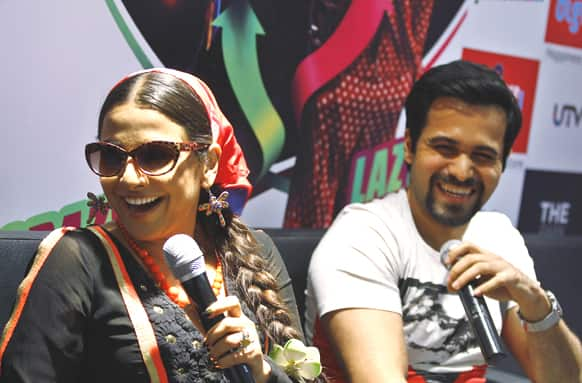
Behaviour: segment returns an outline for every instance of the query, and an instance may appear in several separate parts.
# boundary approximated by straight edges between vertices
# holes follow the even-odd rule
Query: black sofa
[[[28,264],[34,255],[39,242],[49,233],[44,231],[0,231],[0,329],[2,329],[9,317],[17,288],[25,273]],[[299,229],[295,230],[277,229],[264,229],[273,239],[285,261],[290,275],[293,281],[293,285],[300,313],[303,313],[304,305],[304,292],[306,285],[306,278],[307,268],[311,254],[325,230]]]
[[[552,238],[540,236],[525,236],[531,254],[536,263],[536,271],[545,288],[551,289],[558,296],[566,314],[567,321],[576,334],[582,334],[582,308],[578,294],[582,289],[582,278],[579,274],[582,269],[582,238],[565,237],[561,238]],[[26,267],[34,254],[38,243],[48,232],[23,231],[13,232],[0,230],[0,329],[3,328],[9,316],[17,287],[24,275]],[[264,229],[272,238],[283,256],[292,280],[300,314],[303,313],[307,269],[312,252],[324,232],[323,230],[300,229]],[[523,377],[522,371],[512,358],[507,358],[488,373],[489,382],[500,382],[522,383],[529,381]]]

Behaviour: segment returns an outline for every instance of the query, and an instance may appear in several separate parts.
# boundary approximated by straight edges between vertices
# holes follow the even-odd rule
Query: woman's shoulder
[[[100,252],[90,233],[81,229],[57,229],[44,238],[38,247],[35,256],[29,264],[26,273],[26,277],[23,283],[36,291],[35,295],[37,300],[55,299],[55,291],[73,297],[76,293],[86,298],[94,285],[96,272],[101,267]],[[56,293],[57,298],[61,296]]]
[[[260,229],[249,229],[251,233],[260,245],[268,247],[274,247],[275,245],[273,240],[272,239],[264,230]]]
[[[100,250],[101,246],[99,240],[89,229],[85,228],[76,228],[76,229],[67,231],[60,241],[61,245],[67,246],[73,249],[82,251],[86,251],[90,250],[95,251]]]
[[[63,234],[53,246],[50,250],[51,258],[61,263],[73,263],[85,265],[100,263],[103,258],[101,255],[103,251],[102,246],[98,238],[87,229],[78,228],[73,230],[66,230]],[[39,245],[39,250],[48,244],[44,241]],[[45,239],[50,241],[49,236]],[[52,246],[49,242],[48,246]]]
[[[273,273],[279,273],[281,268],[284,263],[280,253],[276,246],[276,245],[272,238],[264,230],[260,229],[250,229],[251,233],[257,242],[258,244],[258,255],[262,257],[266,263],[269,270]]]

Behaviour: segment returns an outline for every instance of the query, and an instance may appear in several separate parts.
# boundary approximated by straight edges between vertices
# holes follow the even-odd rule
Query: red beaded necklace
[[[126,228],[121,223],[116,222],[128,244],[131,248],[139,257],[142,262],[146,267],[160,289],[162,289],[170,299],[180,307],[183,308],[190,304],[190,300],[183,290],[175,286],[170,286],[165,276],[161,271],[158,265],[150,255],[148,251],[137,244],[129,234]],[[215,269],[215,274],[212,286],[212,290],[217,297],[220,294],[223,284],[222,263],[220,257],[216,257],[217,261]]]

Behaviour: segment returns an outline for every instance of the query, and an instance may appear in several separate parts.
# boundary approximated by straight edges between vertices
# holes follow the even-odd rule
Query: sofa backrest
[[[48,233],[44,231],[0,231],[0,329],[3,328],[10,314],[15,297],[17,288],[26,273],[27,267],[35,253],[37,247],[40,242]],[[263,229],[271,237],[280,251],[286,263],[293,285],[300,313],[302,315],[304,307],[304,292],[306,285],[307,269],[310,257],[324,230],[298,229],[294,230],[280,229]]]
[[[544,287],[554,291],[563,306],[567,321],[572,330],[579,336],[582,334],[582,306],[578,295],[582,288],[582,238],[567,237],[563,238],[551,238],[540,236],[525,236],[530,253],[535,260],[537,273]],[[16,232],[0,231],[0,329],[3,328],[10,314],[18,285],[22,279],[41,239],[45,237],[48,232],[22,231]],[[325,230],[299,229],[269,229],[263,230],[270,235],[286,263],[293,285],[300,314],[303,319],[304,305],[304,295],[308,265],[312,253]],[[507,358],[488,374],[490,381],[497,382],[509,381],[506,374],[511,373],[511,381],[522,382],[518,377],[523,375],[519,367],[512,358]]]
[[[582,308],[578,294],[582,289],[582,237],[551,238],[538,236],[526,236],[526,241],[531,254],[535,261],[537,273],[545,288],[551,289],[558,297],[564,309],[569,325],[578,335],[582,335]],[[17,288],[25,273],[27,266],[34,254],[39,242],[48,233],[37,231],[0,231],[0,328],[2,328],[8,318]],[[307,271],[310,256],[325,230],[301,229],[276,229],[268,228],[263,230],[270,235],[278,248],[287,266],[293,285],[300,313],[303,314]]]
[[[27,267],[36,252],[36,249],[42,238],[46,236],[49,232],[33,231],[0,231],[0,330],[3,328],[11,312],[17,289],[26,272]]]
[[[309,263],[312,253],[325,231],[322,229],[263,229],[273,240],[284,260],[290,277],[292,281],[297,304],[300,316],[303,319],[305,303],[305,293],[307,278],[307,274]]]

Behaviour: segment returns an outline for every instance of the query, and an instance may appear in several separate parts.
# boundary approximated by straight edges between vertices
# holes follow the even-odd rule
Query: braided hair
[[[282,345],[288,340],[294,338],[301,338],[300,334],[292,325],[291,317],[278,292],[278,286],[275,278],[266,270],[266,263],[260,254],[260,245],[248,227],[235,216],[230,209],[226,209],[222,211],[226,222],[225,228],[220,226],[216,215],[207,216],[204,212],[198,213],[197,223],[201,228],[206,238],[209,238],[214,249],[204,249],[211,252],[214,250],[223,260],[225,275],[234,280],[236,292],[256,315],[259,329],[266,335],[270,342]],[[201,193],[201,204],[209,197],[208,193]]]

